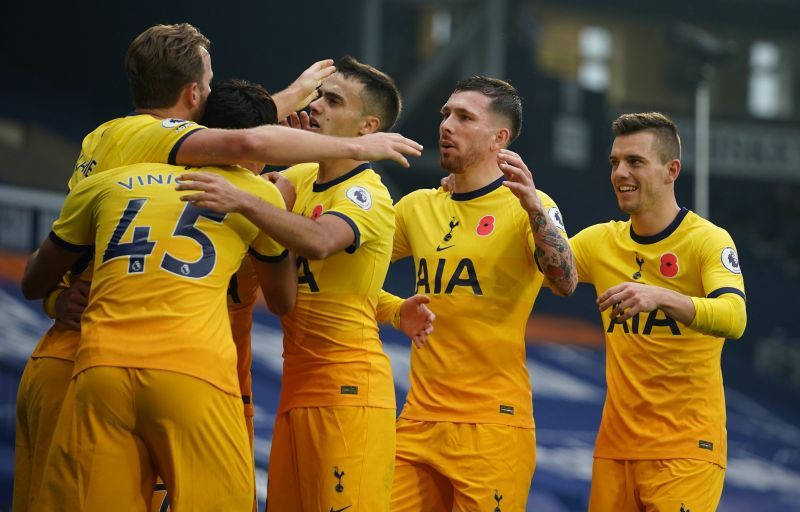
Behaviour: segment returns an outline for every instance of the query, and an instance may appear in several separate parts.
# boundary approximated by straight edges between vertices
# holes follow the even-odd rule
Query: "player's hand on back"
[[[291,181],[279,172],[270,172],[262,176],[270,182],[276,185],[282,196],[286,205],[287,211],[292,211],[296,198],[296,191]]]
[[[71,330],[81,331],[80,321],[82,314],[88,303],[88,299],[90,288],[90,283],[81,279],[77,279],[59,295],[55,302],[55,308],[56,320],[61,326]]]
[[[386,160],[392,160],[407,168],[411,166],[405,156],[421,156],[423,146],[416,142],[397,133],[391,133],[381,132],[369,134],[354,138],[353,142],[360,145],[357,159],[363,161]]]
[[[230,181],[219,175],[202,171],[186,173],[180,176],[176,191],[198,191],[195,193],[181,196],[180,200],[188,202],[198,207],[220,213],[239,212],[245,205],[254,196],[234,186]]]
[[[418,348],[422,348],[427,341],[428,337],[434,330],[433,325],[435,318],[435,314],[426,306],[430,301],[429,297],[422,295],[415,295],[405,300],[400,308],[399,325],[400,330],[412,339],[414,345]]]
[[[510,189],[515,196],[519,198],[521,206],[530,214],[541,213],[543,209],[542,203],[538,196],[531,172],[520,156],[516,152],[504,149],[498,153],[497,159],[499,168],[503,173],[506,179],[504,185]]]

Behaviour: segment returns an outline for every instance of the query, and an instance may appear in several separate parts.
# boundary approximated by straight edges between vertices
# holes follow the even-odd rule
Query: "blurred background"
[[[17,382],[33,346],[50,325],[38,303],[24,301],[18,288],[26,255],[40,244],[58,213],[83,135],[106,120],[125,115],[132,107],[121,61],[131,39],[152,24],[189,21],[211,38],[215,80],[235,77],[260,82],[273,92],[283,88],[314,60],[351,54],[393,75],[404,96],[404,111],[396,129],[429,148],[408,170],[384,162],[376,165],[395,200],[415,188],[436,186],[441,176],[436,148],[439,110],[457,80],[478,73],[509,79],[523,95],[525,119],[521,137],[512,146],[532,168],[537,185],[558,201],[570,235],[593,223],[622,218],[609,185],[610,122],[622,112],[660,110],[677,121],[684,144],[683,172],[676,189],[680,204],[701,213],[730,232],[738,247],[748,298],[748,328],[742,340],[726,342],[722,360],[728,408],[729,464],[720,511],[800,511],[800,329],[796,320],[800,282],[800,2],[795,0],[696,0],[692,2],[637,0],[361,0],[288,2],[149,2],[19,3],[0,31],[0,315],[0,510],[10,509],[13,472],[14,410]],[[582,285],[571,299],[558,299],[543,290],[527,327],[527,341],[538,439],[537,464],[528,511],[561,512],[586,510],[594,439],[605,393],[603,337],[592,289]],[[254,367],[259,495],[263,502],[272,428],[280,384],[281,344],[277,320],[260,307],[254,330]],[[408,388],[409,341],[387,329],[383,340],[394,366],[399,406]],[[392,267],[386,287],[405,296],[413,291],[410,263]]]

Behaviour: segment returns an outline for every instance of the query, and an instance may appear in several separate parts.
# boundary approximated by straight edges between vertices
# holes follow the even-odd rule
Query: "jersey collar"
[[[663,230],[659,233],[649,236],[642,236],[638,235],[634,232],[632,223],[630,227],[630,237],[636,242],[640,244],[652,244],[665,239],[673,233],[679,226],[684,218],[688,214],[689,210],[684,207],[681,207],[680,211],[672,222]]]
[[[456,201],[465,201],[477,198],[486,195],[500,187],[505,180],[505,176],[502,176],[485,186],[470,192],[456,193],[455,192],[451,194],[451,198]]]
[[[315,181],[312,187],[313,192],[321,192],[341,183],[362,172],[372,167],[371,162],[366,162],[359,165],[350,171],[341,176],[323,184],[319,184]]]

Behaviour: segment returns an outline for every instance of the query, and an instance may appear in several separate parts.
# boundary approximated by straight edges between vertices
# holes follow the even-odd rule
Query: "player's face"
[[[211,91],[210,83],[213,77],[213,72],[211,66],[210,53],[203,48],[201,51],[201,57],[204,70],[200,82],[197,83],[197,88],[198,100],[197,107],[193,113],[192,111],[192,120],[197,120],[201,118],[205,109],[206,103]]]
[[[441,110],[441,120],[439,130],[440,165],[447,171],[456,174],[461,173],[490,157],[492,153],[491,144],[495,133],[497,119],[489,107],[491,98],[476,91],[460,91],[452,94]]]
[[[620,209],[630,215],[646,213],[659,205],[661,201],[669,192],[669,162],[663,164],[654,146],[654,134],[649,131],[641,131],[632,134],[617,136],[614,141],[609,159],[611,166],[611,180]]]
[[[362,94],[363,84],[354,79],[346,79],[339,73],[335,73],[324,81],[320,88],[320,97],[310,104],[310,130],[328,135],[348,137],[358,136],[364,119]]]

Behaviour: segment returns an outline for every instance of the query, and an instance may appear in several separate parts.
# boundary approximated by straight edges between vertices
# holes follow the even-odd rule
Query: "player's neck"
[[[658,208],[654,208],[644,212],[631,215],[631,224],[634,232],[640,236],[652,236],[661,233],[665,229],[673,222],[680,211],[680,208],[674,200],[668,204]]]
[[[141,114],[147,114],[158,118],[167,119],[175,119],[192,120],[191,113],[187,110],[178,106],[172,106],[174,107],[162,108],[136,108],[135,111]]]
[[[356,160],[344,159],[320,161],[316,183],[319,184],[323,184],[339,178],[365,162]]]
[[[453,173],[454,177],[454,193],[468,193],[484,187],[495,181],[502,176],[502,171],[497,167],[496,160],[494,159],[490,162],[485,162],[481,165],[475,166],[464,170],[460,173]]]

